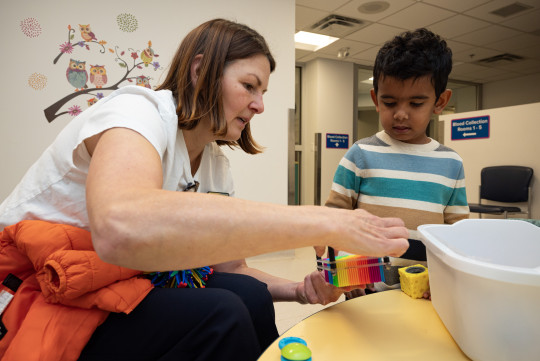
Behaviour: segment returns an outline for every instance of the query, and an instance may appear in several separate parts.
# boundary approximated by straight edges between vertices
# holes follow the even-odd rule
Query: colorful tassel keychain
[[[152,283],[155,287],[168,288],[205,288],[209,276],[214,272],[212,268],[208,266],[200,268],[197,268],[189,270],[172,271],[162,272],[155,272],[147,273],[146,277],[150,279]]]

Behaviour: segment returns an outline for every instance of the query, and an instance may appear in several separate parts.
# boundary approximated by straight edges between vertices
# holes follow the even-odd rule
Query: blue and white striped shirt
[[[381,217],[398,217],[403,219],[410,233],[409,238],[418,240],[417,227],[422,224],[433,224],[452,223],[469,217],[469,210],[466,197],[465,180],[462,158],[453,150],[432,139],[428,144],[409,144],[393,139],[382,131],[370,137],[359,140],[350,148],[339,164],[335,174],[331,191],[325,206],[352,209],[360,208]]]

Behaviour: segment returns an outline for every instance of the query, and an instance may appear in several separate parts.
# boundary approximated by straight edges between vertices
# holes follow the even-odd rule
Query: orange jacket
[[[4,229],[0,234],[0,283],[10,273],[23,280],[14,297],[1,316],[1,320],[7,331],[0,340],[0,360],[5,361],[60,361],[77,360],[82,350],[95,330],[107,317],[110,312],[131,312],[148,293],[153,288],[149,280],[137,277],[141,272],[112,265],[101,261],[93,249],[89,232],[75,227],[35,220],[20,222]]]

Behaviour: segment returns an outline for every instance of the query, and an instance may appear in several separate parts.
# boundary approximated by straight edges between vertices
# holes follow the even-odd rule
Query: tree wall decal
[[[68,104],[74,99],[84,95],[91,95],[95,97],[87,100],[87,105],[90,106],[100,99],[104,97],[104,91],[114,91],[126,82],[150,88],[149,82],[152,78],[142,72],[152,69],[156,71],[162,68],[156,58],[160,57],[152,47],[152,42],[148,41],[147,45],[141,51],[130,47],[123,51],[120,46],[108,47],[108,53],[106,49],[107,41],[99,40],[91,30],[89,25],[79,25],[81,40],[75,40],[76,29],[68,24],[68,37],[67,41],[59,45],[60,51],[53,61],[55,66],[65,54],[72,54],[81,48],[90,51],[97,48],[99,53],[112,55],[117,65],[123,70],[118,78],[111,82],[110,75],[106,73],[104,66],[90,65],[90,75],[86,67],[86,61],[70,59],[68,68],[66,72],[66,76],[71,85],[75,87],[75,91],[65,96],[49,106],[44,111],[45,117],[49,123],[58,117],[67,114],[75,116],[82,112],[81,106],[76,104]],[[88,80],[94,84],[93,88],[88,86]],[[134,31],[131,27],[129,31]]]

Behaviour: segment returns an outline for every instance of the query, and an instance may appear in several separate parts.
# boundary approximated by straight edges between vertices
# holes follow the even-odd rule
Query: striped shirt
[[[370,137],[359,140],[350,148],[340,162],[336,171],[331,191],[325,206],[350,209],[360,208],[381,217],[397,217],[403,219],[408,230],[410,239],[419,240],[417,226],[424,224],[433,224],[452,223],[469,217],[469,210],[466,195],[464,172],[462,158],[453,150],[432,139],[429,144],[409,144],[393,139],[382,131]]]

